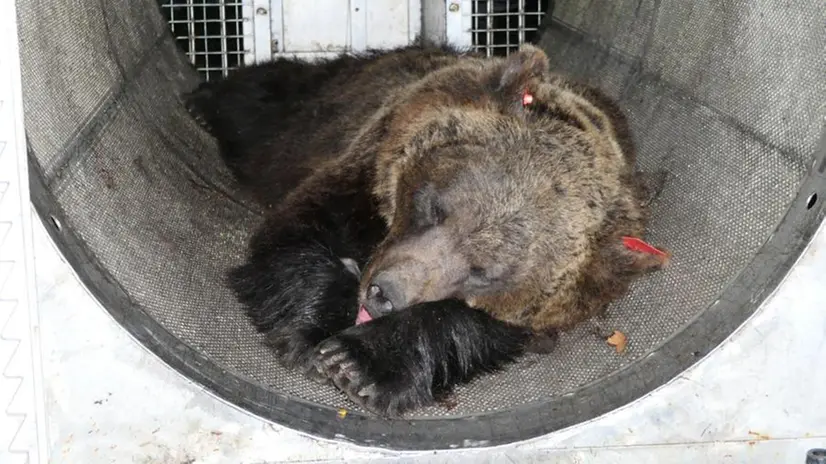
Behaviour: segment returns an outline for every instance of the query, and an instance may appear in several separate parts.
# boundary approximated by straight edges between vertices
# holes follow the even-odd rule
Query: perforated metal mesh
[[[821,0],[772,1],[738,0],[597,0],[589,2],[556,2],[555,21],[540,41],[556,68],[602,87],[628,110],[643,169],[667,168],[673,176],[654,208],[649,240],[674,251],[673,267],[636,283],[630,295],[612,307],[606,326],[623,331],[631,340],[625,356],[580,329],[564,335],[559,351],[547,356],[532,356],[496,375],[488,376],[458,390],[458,406],[450,411],[437,407],[417,412],[417,417],[458,416],[508,408],[572,394],[645,356],[711,305],[772,233],[795,195],[819,140],[826,98],[826,13]],[[259,218],[236,194],[236,185],[220,163],[215,144],[188,118],[178,95],[198,83],[198,75],[178,48],[154,0],[121,2],[32,0],[19,2],[26,122],[36,173],[43,177],[55,202],[46,206],[62,215],[63,229],[77,233],[89,265],[99,270],[133,302],[123,313],[144,311],[178,338],[171,351],[197,350],[225,370],[229,386],[235,377],[252,380],[272,392],[333,407],[352,407],[333,387],[320,387],[280,367],[251,328],[222,282],[224,269],[242,259],[246,239]]]

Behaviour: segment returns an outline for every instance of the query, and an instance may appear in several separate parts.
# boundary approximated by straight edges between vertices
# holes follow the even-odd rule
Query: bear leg
[[[321,341],[353,324],[356,319],[358,279],[339,258],[333,255],[320,244],[295,244],[269,256],[259,256],[231,270],[228,275],[229,284],[238,298],[245,306],[246,314],[258,331],[266,334],[266,342],[275,352],[282,364],[312,374],[310,361],[314,347]]]
[[[312,374],[311,363],[313,348],[321,341],[355,324],[358,307],[359,266],[363,266],[375,246],[385,234],[386,228],[371,203],[369,190],[359,185],[365,181],[357,175],[352,175],[328,184],[329,190],[317,197],[308,197],[296,206],[273,214],[254,235],[250,243],[250,255],[245,263],[231,270],[228,275],[228,284],[244,307],[249,318],[259,331],[266,334],[266,339],[284,365]],[[317,188],[312,190],[316,194],[322,190]]]
[[[352,327],[320,343],[315,350],[314,364],[318,376],[328,378],[354,402],[373,414],[385,417],[397,417],[408,411],[430,405],[449,394],[456,384],[467,381],[482,373],[495,370],[523,354],[531,338],[531,332],[495,319],[480,310],[472,309],[460,301],[449,300],[422,304]]]

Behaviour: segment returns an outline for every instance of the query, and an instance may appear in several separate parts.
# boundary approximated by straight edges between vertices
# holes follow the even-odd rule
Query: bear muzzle
[[[397,309],[403,309],[409,306],[408,298],[406,297],[401,279],[387,272],[379,272],[368,286],[361,305],[368,313],[373,318],[381,317]]]
[[[425,263],[413,261],[404,261],[390,268],[377,272],[366,286],[366,290],[361,294],[360,305],[374,319],[396,311],[411,309],[419,304],[453,298],[459,290],[453,277],[453,273],[438,265],[443,263],[435,262]]]
[[[469,266],[466,260],[459,254],[451,232],[439,228],[434,228],[425,233],[413,236],[392,244],[380,252],[370,264],[362,275],[363,280],[360,293],[359,304],[374,319],[392,312],[405,310],[419,304],[443,300],[454,297],[461,288],[461,284],[469,273]]]

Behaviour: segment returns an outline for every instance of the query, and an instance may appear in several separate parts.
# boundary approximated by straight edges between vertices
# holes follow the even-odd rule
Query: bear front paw
[[[335,386],[347,395],[349,399],[374,415],[391,418],[398,417],[412,409],[433,403],[430,385],[417,385],[416,376],[401,372],[378,372],[383,362],[358,353],[349,347],[347,341],[333,336],[316,347],[314,360],[315,376],[331,380]]]
[[[315,336],[311,333],[289,326],[274,330],[267,336],[267,344],[272,348],[281,364],[288,368],[296,369],[311,379],[322,384],[328,383],[328,377],[320,375],[314,364],[314,348],[323,337]]]

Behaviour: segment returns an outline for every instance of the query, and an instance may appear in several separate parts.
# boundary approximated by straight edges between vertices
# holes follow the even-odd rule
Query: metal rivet
[[[454,2],[450,4],[449,9],[450,12],[457,12],[460,10],[460,6],[459,3]]]

